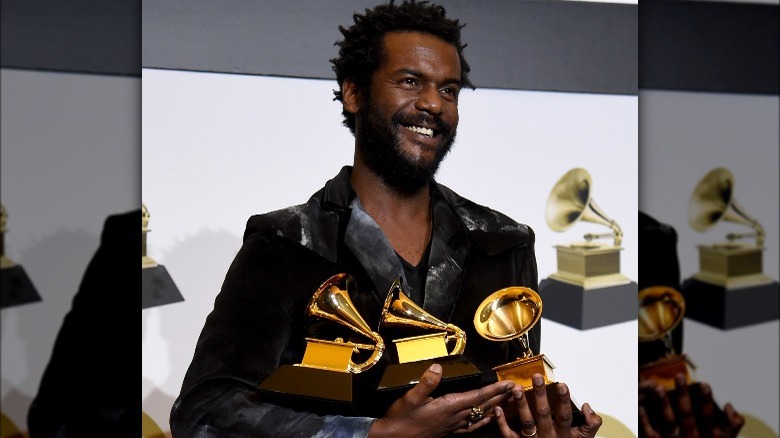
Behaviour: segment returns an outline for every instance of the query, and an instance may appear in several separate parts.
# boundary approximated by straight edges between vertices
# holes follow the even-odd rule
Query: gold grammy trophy
[[[11,307],[41,301],[41,298],[23,267],[10,258],[5,255],[5,234],[7,231],[8,214],[4,206],[0,204],[0,308]]]
[[[545,317],[576,328],[585,329],[636,319],[636,283],[620,272],[620,255],[623,233],[619,225],[598,206],[592,197],[592,180],[588,171],[580,167],[570,170],[557,181],[548,198],[546,208],[546,223],[553,231],[560,232],[566,231],[578,222],[588,222],[608,227],[612,231],[605,233],[588,233],[583,236],[584,240],[565,245],[556,245],[558,270],[540,283],[540,294],[550,310]],[[613,238],[612,244],[597,241],[604,238]]]
[[[397,362],[387,366],[378,387],[380,398],[390,402],[396,399],[418,382],[419,378],[430,365],[437,363],[442,366],[442,379],[437,389],[437,393],[458,392],[478,388],[481,377],[479,369],[463,356],[466,344],[466,333],[460,328],[437,319],[412,301],[402,290],[400,279],[396,279],[391,286],[384,304],[379,327],[382,332],[393,330],[397,332],[428,332],[424,334],[393,339]]]
[[[759,221],[749,216],[745,209],[733,197],[734,177],[727,168],[715,168],[700,180],[693,192],[689,203],[688,216],[690,227],[699,232],[704,232],[720,221],[741,224],[752,228],[752,233],[730,233],[726,235],[727,241],[710,245],[699,245],[700,270],[693,278],[709,283],[729,288],[733,288],[771,283],[773,279],[762,273],[762,253],[764,249],[765,232]],[[755,237],[755,244],[738,242],[740,239]]]
[[[142,202],[142,218],[141,252],[142,258],[141,262],[142,286],[142,309],[159,306],[172,303],[184,301],[184,299],[164,265],[158,263],[153,259],[147,255],[147,234],[152,230],[148,227],[151,216],[147,207]]]
[[[645,288],[638,294],[639,304],[638,337],[640,342],[663,341],[665,349],[664,356],[652,362],[640,365],[639,370],[640,380],[653,380],[666,389],[670,395],[670,400],[675,400],[676,385],[675,380],[677,375],[682,374],[685,378],[688,393],[694,407],[693,411],[697,416],[702,410],[703,396],[700,385],[694,378],[696,366],[687,355],[676,352],[673,346],[672,333],[675,328],[681,324],[686,313],[686,302],[682,294],[672,287],[658,285]],[[719,424],[728,427],[729,421],[721,408],[715,403],[714,408],[714,417]]]
[[[682,374],[686,376],[686,382],[691,383],[691,375],[696,366],[689,361],[685,354],[678,354],[673,347],[672,338],[672,332],[683,320],[685,312],[685,302],[682,294],[673,288],[664,286],[651,286],[640,291],[638,296],[639,302],[638,335],[640,342],[646,342],[663,341],[665,349],[665,355],[661,358],[650,363],[641,365],[639,369],[640,378],[654,380],[669,390],[673,390],[675,386],[675,375]]]
[[[551,278],[590,289],[631,283],[631,279],[620,273],[620,253],[623,234],[621,229],[615,221],[607,216],[591,197],[592,180],[590,175],[585,169],[576,168],[567,172],[554,186],[548,198],[546,209],[546,223],[553,231],[562,232],[570,228],[579,221],[593,223],[609,227],[612,232],[599,234],[588,233],[583,236],[584,240],[567,245],[556,245],[558,272],[551,274]],[[613,245],[600,242],[596,239],[613,237]]]
[[[554,366],[545,354],[534,354],[530,347],[528,336],[531,329],[539,322],[542,312],[542,299],[536,292],[526,287],[516,286],[498,290],[484,299],[477,309],[474,318],[475,330],[485,339],[500,342],[516,342],[522,356],[511,362],[493,368],[499,380],[510,380],[523,387],[530,405],[535,403],[535,397],[529,392],[533,390],[532,376],[537,373],[542,375],[547,386],[547,394],[551,406],[555,406],[558,400],[553,373]],[[572,401],[573,426],[581,425],[585,417]]]
[[[384,339],[376,332],[372,331],[355,307],[349,296],[355,286],[353,278],[343,272],[329,278],[315,291],[305,311],[306,316],[310,321],[323,322],[347,329],[369,342],[359,342],[339,337],[334,339],[306,338],[306,348],[301,363],[292,365],[283,365],[258,386],[273,400],[292,407],[324,414],[355,414],[367,393],[366,388],[354,380],[354,376],[367,371],[379,361],[385,350]]]
[[[699,246],[699,272],[683,282],[682,291],[688,306],[686,317],[723,329],[729,329],[777,319],[780,317],[779,305],[780,288],[777,282],[763,273],[762,254],[764,250],[765,232],[759,221],[751,217],[734,197],[734,175],[726,168],[715,168],[706,174],[695,187],[689,203],[688,216],[690,225],[695,231],[703,232],[722,222],[729,222],[750,227],[752,232],[727,234],[725,242]],[[756,238],[754,243],[742,242],[741,239]]]

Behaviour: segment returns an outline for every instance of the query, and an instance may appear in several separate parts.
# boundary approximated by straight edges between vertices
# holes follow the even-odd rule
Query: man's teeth
[[[429,137],[433,137],[433,130],[429,128],[427,128],[411,125],[413,126],[403,126],[406,128],[414,132],[425,135]]]

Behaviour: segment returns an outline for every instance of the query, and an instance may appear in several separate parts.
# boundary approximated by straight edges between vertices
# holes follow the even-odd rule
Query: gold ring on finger
[[[471,411],[469,415],[469,421],[473,422],[477,422],[483,419],[484,415],[484,413],[482,409],[477,406],[471,407]]]
[[[529,434],[526,434],[524,430],[522,428],[521,431],[522,435],[525,437],[535,437],[537,434],[537,429],[535,425],[533,431],[533,432]]]

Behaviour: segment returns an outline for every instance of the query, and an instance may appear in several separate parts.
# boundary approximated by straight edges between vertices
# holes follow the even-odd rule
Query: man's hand
[[[703,382],[699,384],[702,398],[701,403],[695,406],[692,401],[688,386],[683,375],[678,375],[675,380],[676,394],[673,400],[663,387],[654,381],[650,380],[641,381],[639,385],[639,407],[640,437],[653,438],[673,438],[677,437],[694,438],[702,437],[713,438],[729,438],[736,437],[744,424],[744,419],[729,403],[724,406],[726,425],[718,419],[716,406],[712,394],[710,386]]]
[[[480,389],[462,393],[447,394],[434,399],[429,395],[435,390],[441,379],[442,367],[435,363],[422,376],[419,383],[391,405],[384,417],[375,421],[369,432],[369,437],[437,437],[452,433],[471,432],[489,423],[493,415],[492,410],[509,395],[515,383],[508,381],[498,382]],[[476,412],[482,412],[481,417]]]
[[[558,382],[559,402],[557,406],[550,406],[548,400],[543,377],[539,374],[535,374],[532,379],[534,388],[535,412],[531,412],[528,401],[521,387],[515,387],[512,391],[513,404],[517,410],[521,426],[521,432],[513,431],[508,424],[504,411],[499,406],[495,410],[496,420],[503,438],[510,438],[537,437],[542,438],[594,438],[602,423],[602,419],[590,407],[586,402],[581,408],[585,418],[585,423],[577,428],[571,428],[572,414],[570,396],[567,385]],[[552,408],[556,413],[556,419],[552,420]]]

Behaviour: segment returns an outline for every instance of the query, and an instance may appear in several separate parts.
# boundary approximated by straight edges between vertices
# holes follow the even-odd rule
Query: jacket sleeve
[[[263,401],[256,387],[281,364],[299,362],[303,351],[303,310],[315,289],[328,274],[328,267],[303,247],[286,244],[283,240],[254,235],[247,238],[227,273],[222,289],[200,335],[192,361],[184,380],[181,393],[173,405],[170,420],[171,430],[174,437],[342,437],[347,438],[366,437],[374,418],[361,417],[322,416],[290,409]],[[305,269],[290,270],[290,266],[305,266]]]
[[[174,404],[171,417],[171,430],[174,437],[220,438],[225,437],[306,437],[329,438],[362,438],[366,437],[374,419],[361,417],[321,416],[305,412],[300,412],[280,406],[260,401],[252,387],[227,379],[218,379],[198,386],[184,398],[180,397]]]

